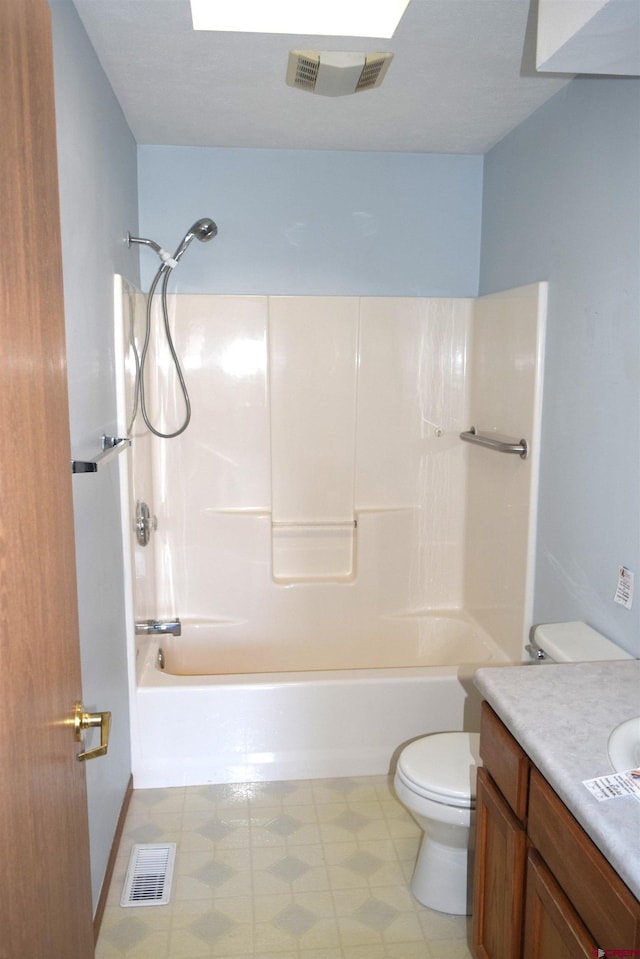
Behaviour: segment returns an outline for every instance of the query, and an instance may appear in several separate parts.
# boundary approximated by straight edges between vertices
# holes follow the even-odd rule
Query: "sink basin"
[[[613,730],[609,737],[607,746],[610,762],[616,772],[624,772],[628,770],[640,768],[640,716],[622,723]]]

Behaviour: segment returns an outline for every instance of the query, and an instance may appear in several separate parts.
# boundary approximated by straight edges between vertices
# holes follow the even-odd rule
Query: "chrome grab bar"
[[[460,440],[491,449],[497,452],[505,453],[518,454],[522,459],[526,459],[528,455],[529,449],[527,442],[523,439],[516,441],[502,440],[492,434],[478,433],[475,427],[472,426],[470,430],[459,433]]]
[[[103,435],[101,439],[102,450],[93,459],[88,461],[78,460],[72,460],[71,465],[72,473],[93,473],[97,472],[99,466],[104,464],[113,457],[131,446],[131,439],[114,437]]]
[[[135,631],[136,635],[163,635],[170,634],[176,636],[181,636],[181,620],[177,617],[173,620],[155,620],[151,619],[142,621],[135,622]]]

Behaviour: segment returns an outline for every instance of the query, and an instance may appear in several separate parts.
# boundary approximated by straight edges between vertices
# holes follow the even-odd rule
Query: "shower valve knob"
[[[138,500],[136,507],[136,514],[135,531],[138,544],[142,546],[147,546],[150,540],[151,532],[157,530],[157,519],[155,515],[152,515],[147,504]]]

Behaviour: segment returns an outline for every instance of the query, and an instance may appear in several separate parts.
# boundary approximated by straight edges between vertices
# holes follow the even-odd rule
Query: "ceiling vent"
[[[288,85],[320,95],[334,97],[348,95],[380,86],[393,57],[393,53],[360,53],[303,51],[295,50],[290,52],[289,57],[286,81]]]

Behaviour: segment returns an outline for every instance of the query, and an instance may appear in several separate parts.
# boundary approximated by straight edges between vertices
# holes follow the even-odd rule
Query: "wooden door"
[[[51,42],[48,0],[1,0],[0,5],[0,90],[0,204],[2,232],[0,259],[0,595],[2,650],[0,661],[0,958],[5,959],[89,959],[93,953],[88,831],[84,766],[75,758],[79,748],[73,733],[73,707],[81,697],[63,306]]]
[[[484,769],[479,767],[477,785],[474,894],[472,928],[472,948],[476,959],[521,959],[525,864],[526,860],[526,832]]]
[[[598,954],[598,947],[569,901],[537,852],[531,849],[527,863],[524,959],[590,959]]]

